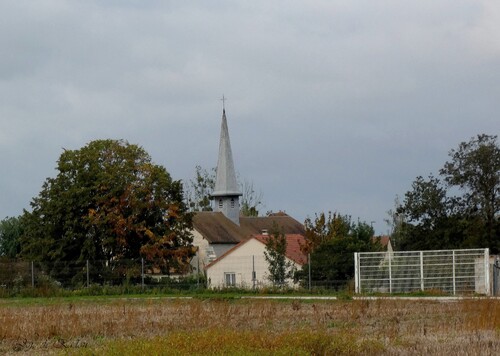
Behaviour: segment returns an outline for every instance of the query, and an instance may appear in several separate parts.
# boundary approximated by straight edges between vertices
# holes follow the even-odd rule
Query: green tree
[[[428,180],[418,176],[412,184],[412,189],[406,193],[403,203],[397,210],[404,222],[400,227],[400,233],[403,238],[397,248],[406,250],[461,248],[476,248],[489,247],[493,253],[498,252],[500,245],[500,226],[499,222],[500,202],[500,149],[496,142],[496,136],[479,135],[468,142],[462,142],[456,150],[451,150],[449,154],[451,160],[445,163],[440,172],[441,179],[430,175]]]
[[[23,232],[23,226],[20,217],[7,217],[0,222],[0,255],[10,259],[16,258],[20,252],[20,237]]]
[[[180,181],[174,181],[163,167],[153,164],[148,154],[139,146],[116,140],[97,140],[78,150],[65,150],[60,156],[57,166],[58,176],[46,180],[40,193],[31,202],[32,212],[25,211],[23,219],[25,229],[21,239],[22,255],[32,260],[57,263],[59,270],[64,270],[65,261],[92,261],[94,265],[101,260],[103,270],[111,268],[124,260],[142,258],[165,273],[186,267],[192,254],[191,215],[186,212]]]
[[[305,223],[306,235],[305,234],[306,243],[301,250],[310,254],[311,279],[314,281],[346,281],[351,279],[354,275],[354,252],[363,252],[380,251],[382,247],[379,242],[373,239],[374,235],[374,231],[372,227],[365,222],[360,221],[353,223],[350,216],[329,212],[327,215],[323,213],[317,214],[314,222],[308,218]],[[309,264],[305,264],[299,273],[297,273],[296,278],[301,279],[304,284],[308,277],[309,269]]]
[[[425,250],[436,249],[457,248],[463,245],[465,238],[462,232],[464,222],[462,217],[456,208],[457,204],[456,198],[452,197],[448,197],[446,186],[442,183],[440,179],[430,175],[428,179],[419,176],[412,184],[412,189],[406,193],[402,204],[398,207],[397,212],[402,222],[398,229],[399,237],[397,247],[400,250]]]
[[[262,204],[262,200],[263,196],[262,192],[257,192],[255,191],[253,182],[244,180],[239,183],[242,192],[240,214],[243,216],[251,217],[255,217],[259,215],[259,209]]]
[[[286,285],[286,280],[292,278],[294,275],[294,270],[292,262],[286,259],[287,241],[286,236],[280,228],[275,223],[266,242],[264,254],[265,259],[268,264],[269,275],[268,277],[274,286],[282,288]]]
[[[470,217],[479,216],[484,222],[487,245],[496,249],[498,248],[498,237],[496,229],[498,222],[498,215],[500,212],[500,148],[496,141],[498,136],[490,136],[481,134],[467,142],[461,142],[457,150],[452,150],[448,153],[452,160],[446,162],[440,173],[448,184],[449,187],[459,187],[463,192],[461,199],[465,208],[465,214]]]
[[[194,212],[201,211],[212,211],[210,195],[213,191],[215,187],[215,181],[216,177],[215,168],[212,168],[210,172],[198,165],[195,168],[195,178],[190,180],[186,187],[187,188],[185,193],[188,206],[190,211]]]
[[[335,238],[340,237],[347,236],[351,228],[351,218],[348,216],[343,216],[337,213],[328,212],[328,215],[323,212],[319,214],[315,214],[315,218],[313,222],[308,216],[304,222],[305,234],[305,243],[301,250],[306,254],[313,252],[317,247]]]

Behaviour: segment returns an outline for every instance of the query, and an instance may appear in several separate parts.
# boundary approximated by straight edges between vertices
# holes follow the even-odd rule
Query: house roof
[[[377,236],[373,237],[373,240],[378,241],[381,245],[382,247],[387,248],[388,245],[390,241],[390,236],[384,235],[380,235],[382,236]]]
[[[303,265],[307,263],[307,256],[301,251],[300,247],[305,243],[305,239],[303,235],[297,234],[285,234],[287,241],[287,246],[285,255],[290,259],[300,265]],[[268,235],[264,235],[263,234],[252,236],[265,245],[270,236]]]
[[[250,230],[254,234],[261,234],[265,230],[271,232],[275,223],[278,228],[282,229],[285,234],[305,234],[304,226],[299,222],[290,216],[283,213],[283,215],[272,215],[264,217],[240,217],[240,227]]]
[[[285,255],[288,258],[301,266],[307,263],[307,256],[301,252],[300,247],[304,242],[304,235],[295,234],[286,234],[287,243],[287,247]],[[260,242],[265,245],[266,242],[270,235],[257,234],[259,235],[254,235],[247,239],[241,242],[227,251],[222,255],[218,258],[206,266],[205,269],[207,269],[219,262],[234,251],[239,248],[246,244],[250,240],[254,239]]]
[[[210,243],[215,244],[236,244],[249,238],[252,232],[235,224],[234,222],[229,219],[220,212],[197,212],[193,218],[193,228],[197,231]]]
[[[285,214],[281,215],[273,215],[265,217],[240,217],[240,226],[237,225],[220,212],[198,212],[194,215],[193,222],[193,228],[197,231],[210,243],[215,244],[236,244],[247,239],[252,235],[260,234],[265,230],[270,232],[275,224],[282,229],[285,234],[304,234],[304,226],[296,220]]]

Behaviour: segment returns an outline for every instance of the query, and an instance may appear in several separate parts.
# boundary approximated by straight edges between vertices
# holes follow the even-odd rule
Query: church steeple
[[[214,200],[214,211],[223,213],[228,218],[238,225],[239,225],[239,197],[243,194],[239,192],[232,154],[226,115],[224,107],[223,110],[219,148],[215,187],[212,197]]]

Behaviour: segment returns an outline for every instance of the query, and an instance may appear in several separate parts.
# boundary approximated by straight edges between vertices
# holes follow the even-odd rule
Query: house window
[[[219,199],[219,208],[222,208],[223,206],[223,200],[221,199]]]
[[[234,198],[231,198],[231,208],[234,208],[235,204]]]
[[[225,279],[225,283],[226,287],[231,287],[236,285],[236,276],[234,272],[226,272],[224,273]]]

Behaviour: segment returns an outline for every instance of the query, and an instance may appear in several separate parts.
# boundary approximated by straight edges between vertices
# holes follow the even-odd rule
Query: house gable
[[[268,235],[255,235],[235,246],[206,267],[207,277],[212,288],[218,288],[232,286],[237,286],[243,288],[257,288],[262,286],[271,285],[269,278],[269,265],[265,258],[264,253],[266,249],[265,243],[269,237]],[[298,269],[307,262],[307,258],[300,250],[300,243],[305,238],[301,235],[286,235],[287,239],[287,251],[285,256],[286,260],[290,262]],[[288,283],[293,286],[291,279]]]

